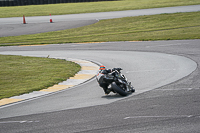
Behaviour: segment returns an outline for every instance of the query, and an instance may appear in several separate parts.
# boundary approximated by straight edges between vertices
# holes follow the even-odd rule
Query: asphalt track
[[[164,41],[142,42],[116,42],[88,44],[68,44],[22,47],[0,47],[0,54],[10,54],[35,56],[66,57],[70,57],[90,60],[105,64],[109,68],[118,66],[124,68],[123,72],[134,85],[136,89],[136,93],[124,98],[114,95],[104,96],[103,91],[98,86],[95,79],[81,85],[54,95],[43,97],[4,107],[0,109],[0,132],[12,132],[120,132],[177,132],[200,132],[200,113],[200,95],[199,97],[200,89],[198,79],[200,78],[199,69],[200,55],[199,40],[178,40],[176,41]]]
[[[26,17],[26,23],[28,24],[22,24],[23,22],[23,18],[21,17],[5,18],[0,18],[0,37],[7,36],[14,36],[28,34],[33,34],[52,31],[56,31],[58,30],[75,28],[87,25],[98,22],[98,20],[107,19],[136,16],[147,15],[151,15],[167,13],[187,12],[191,12],[200,11],[200,5],[195,5],[191,6],[184,6],[172,7],[160,8],[148,9],[134,10],[120,11],[110,12],[90,13],[78,14],[62,15],[52,16],[53,23],[49,23],[50,21],[50,17],[48,16],[28,17]]]

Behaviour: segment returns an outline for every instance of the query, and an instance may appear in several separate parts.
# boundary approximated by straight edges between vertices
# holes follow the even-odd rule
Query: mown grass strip
[[[0,16],[1,18],[8,17],[22,17],[23,15],[28,16],[48,16],[49,14],[56,15],[68,14],[85,13],[97,12],[114,11],[128,10],[141,9],[153,8],[164,7],[176,6],[195,5],[200,4],[200,0],[117,0],[115,1],[111,1],[93,2],[73,3],[58,4],[40,5],[23,6],[5,7],[1,7],[0,10]]]
[[[9,55],[0,55],[0,99],[15,96],[22,94],[40,90],[45,89],[69,78],[70,77],[74,76],[81,68],[78,64],[72,62],[59,59],[40,58],[36,57],[11,56]]]
[[[0,37],[0,46],[19,45],[45,44],[73,43],[90,42],[96,42],[119,41],[130,41],[153,40],[172,40],[176,39],[180,40],[185,39],[200,39],[200,12],[192,12],[188,13],[184,13],[166,14],[146,16],[131,17],[115,19],[106,20],[102,20],[95,24],[83,27],[72,29],[44,33],[28,35],[17,36],[9,37]]]

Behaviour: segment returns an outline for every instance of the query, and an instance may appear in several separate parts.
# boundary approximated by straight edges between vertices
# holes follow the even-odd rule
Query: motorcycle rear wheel
[[[126,92],[118,86],[117,87],[116,83],[113,82],[111,85],[112,89],[117,93],[122,96],[127,96],[129,94]]]

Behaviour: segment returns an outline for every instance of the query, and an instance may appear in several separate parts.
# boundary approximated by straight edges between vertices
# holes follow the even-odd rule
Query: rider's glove
[[[122,68],[116,68],[116,70],[120,72],[121,69],[122,71]]]
[[[120,68],[113,68],[112,71],[118,70],[117,71],[123,70]]]
[[[121,68],[117,68],[119,71],[123,69]]]

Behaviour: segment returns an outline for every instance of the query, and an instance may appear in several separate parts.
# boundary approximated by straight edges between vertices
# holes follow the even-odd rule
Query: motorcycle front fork
[[[129,92],[133,89],[133,85],[132,87],[131,82],[128,82],[126,86],[127,92]]]

